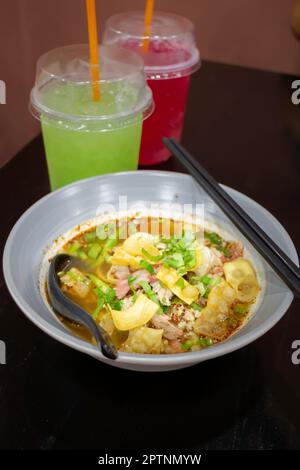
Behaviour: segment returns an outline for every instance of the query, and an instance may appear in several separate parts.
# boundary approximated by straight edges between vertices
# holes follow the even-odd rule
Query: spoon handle
[[[57,255],[52,261],[49,268],[47,281],[48,291],[52,305],[56,311],[66,318],[73,321],[79,322],[88,328],[94,337],[100,350],[101,350],[104,356],[110,359],[117,359],[118,355],[118,352],[109,335],[101,326],[96,323],[90,314],[70,299],[64,295],[59,286],[55,267],[59,259],[58,257],[64,255]]]
[[[81,322],[90,330],[96,340],[98,347],[101,348],[103,355],[111,359],[116,359],[118,356],[117,350],[112,342],[110,337],[108,334],[100,325],[96,324],[92,317],[82,309],[78,306],[75,303],[73,308],[77,310],[76,315]]]

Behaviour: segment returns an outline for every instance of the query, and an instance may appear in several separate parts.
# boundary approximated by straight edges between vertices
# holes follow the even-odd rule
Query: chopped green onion
[[[106,289],[104,290],[110,289],[109,285],[105,283],[99,278],[96,276],[92,274],[87,274],[88,278],[92,281],[95,286],[100,289]]]
[[[240,304],[236,304],[238,305],[235,305],[234,309],[234,313],[238,314],[239,315],[245,315],[247,313],[248,309],[248,307],[244,305]]]
[[[221,245],[223,242],[223,240],[217,233],[213,232],[209,232],[205,231],[204,234],[205,238],[210,241],[213,245]]]
[[[202,296],[203,297],[206,299],[208,299],[209,294],[211,290],[212,289],[207,288],[205,292]]]
[[[215,286],[219,284],[222,280],[222,278],[220,277],[215,277],[211,279],[211,286]]]
[[[193,345],[193,341],[191,340],[187,340],[186,342],[181,344],[182,349],[187,350],[191,349],[191,348]]]
[[[105,298],[105,292],[99,287],[95,287],[93,290],[93,291],[96,295],[97,297],[101,298]]]
[[[145,269],[152,275],[155,273],[153,266],[145,260],[141,260],[139,263],[141,267],[143,267]]]
[[[98,300],[97,306],[92,315],[95,320],[97,319],[100,312],[103,308],[104,304],[104,300],[103,298]]]
[[[99,300],[103,299],[103,305],[110,305],[112,309],[117,310],[121,310],[123,304],[120,300],[116,298],[116,293],[114,289],[108,286],[100,281],[102,283],[102,287],[97,287],[94,289],[94,293],[98,296]]]
[[[153,292],[151,287],[147,281],[140,281],[138,284],[140,285],[148,296],[155,297],[156,299],[156,296],[154,292]]]
[[[93,266],[97,266],[100,265],[105,259],[105,261],[109,261],[109,254],[113,248],[117,245],[118,241],[118,239],[116,238],[110,239],[109,237],[105,243],[102,249],[101,254],[96,261],[95,265]]]
[[[185,262],[185,266],[188,268],[193,268],[196,264],[197,263],[196,252],[192,253],[191,251],[190,253],[187,257],[186,256],[184,260]]]
[[[180,277],[175,284],[176,285],[180,287],[180,289],[184,289],[185,285],[184,279],[181,277]]]
[[[111,308],[118,311],[121,311],[123,307],[123,303],[122,300],[115,300],[115,301],[111,303]]]
[[[142,254],[151,261],[153,262],[157,262],[161,261],[163,257],[162,255],[154,256],[149,253],[143,248],[142,249]]]
[[[229,258],[231,255],[231,253],[229,249],[225,247],[224,247],[218,251],[222,251],[225,257]]]
[[[202,276],[193,276],[189,278],[189,282],[193,285],[195,285],[201,282],[202,282]]]
[[[210,338],[199,338],[198,342],[201,347],[206,347],[210,346],[214,344],[212,339]]]
[[[186,245],[184,241],[181,240],[176,243],[178,243],[178,247],[182,250],[186,250]]]
[[[113,238],[107,240],[103,248],[101,259],[106,259],[104,260],[108,261],[110,252],[111,252],[113,248],[117,245],[118,241],[118,239],[117,238]]]
[[[81,246],[80,242],[77,241],[73,243],[68,250],[69,255],[70,254],[74,254],[79,250]]]
[[[98,243],[94,243],[91,247],[88,252],[88,257],[92,259],[96,260],[100,254],[102,250],[102,248]]]
[[[159,310],[158,313],[160,313],[165,313],[169,310],[170,306],[165,305],[161,305],[161,309],[162,311],[160,312]]]
[[[66,275],[70,277],[73,280],[77,282],[82,282],[86,281],[86,279],[82,273],[78,274],[75,270],[74,272],[74,268],[73,268],[66,272]]]
[[[136,279],[136,276],[134,276],[130,275],[129,277],[128,275],[128,284],[130,288],[131,288],[133,284]]]
[[[230,251],[226,246],[226,242],[216,233],[212,232],[213,233],[208,232],[204,232],[205,238],[207,239],[215,246],[217,250],[223,253],[225,257],[229,258],[231,256],[231,252]]]
[[[202,297],[207,298],[210,291],[212,287],[218,284],[222,281],[221,277],[212,278],[208,276],[201,276],[203,277],[197,276],[192,276],[189,280],[189,282],[193,285],[197,286],[199,290]]]
[[[112,238],[108,240],[105,244],[104,248],[107,252],[108,251],[112,249],[117,245],[118,241],[118,239],[116,238]]]
[[[82,250],[78,250],[77,255],[80,259],[84,261],[88,259],[88,257],[86,253]]]
[[[90,232],[86,232],[83,237],[84,239],[87,243],[91,243],[95,242],[96,238],[97,238],[96,233],[96,231],[94,230]]]
[[[186,267],[181,267],[183,268],[180,268],[177,270],[179,275],[183,276],[187,274],[187,272],[185,268]]]
[[[175,237],[174,235],[169,239],[164,239],[160,240],[167,246],[163,251],[164,258],[163,259],[163,263],[165,266],[175,268],[182,275],[186,274],[188,270],[192,269],[196,265],[197,259],[195,245],[195,240],[196,236],[194,232],[190,231],[185,231],[182,238]]]
[[[212,278],[206,275],[204,276],[202,276],[201,281],[204,285],[205,286],[207,286],[211,284]]]
[[[176,269],[184,267],[184,262],[182,254],[178,253],[174,253],[172,256],[165,258],[163,262],[165,266],[170,267],[172,267]]]
[[[154,302],[161,307],[160,303],[156,295],[153,291],[151,287],[147,281],[140,281],[139,284],[143,289],[148,298]]]
[[[191,308],[197,311],[202,311],[203,307],[195,302],[193,302],[190,306]]]
[[[116,298],[116,293],[114,289],[110,288],[109,289],[105,294],[106,300],[106,301],[108,304],[112,304],[113,302]]]

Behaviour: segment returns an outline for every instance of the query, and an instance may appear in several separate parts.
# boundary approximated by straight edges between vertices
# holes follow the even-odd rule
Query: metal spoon
[[[61,289],[58,273],[62,271],[67,271],[73,267],[79,267],[83,268],[83,263],[77,258],[64,254],[58,254],[51,261],[48,273],[47,282],[48,293],[53,307],[59,313],[66,318],[80,323],[87,327],[94,337],[100,350],[101,350],[104,356],[110,359],[115,359],[119,356],[117,350],[106,331],[101,326],[96,324],[91,315],[86,312],[83,308],[78,305],[66,296]]]

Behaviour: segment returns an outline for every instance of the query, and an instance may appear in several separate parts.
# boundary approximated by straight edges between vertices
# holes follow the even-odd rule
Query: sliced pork
[[[151,322],[155,328],[164,330],[163,336],[167,339],[171,340],[175,340],[179,338],[183,335],[183,331],[171,322],[170,317],[169,319],[168,315],[163,314],[163,315],[156,314],[152,317]]]

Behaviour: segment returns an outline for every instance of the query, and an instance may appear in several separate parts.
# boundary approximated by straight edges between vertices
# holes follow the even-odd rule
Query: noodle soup
[[[260,292],[261,287],[254,264],[245,252],[242,243],[216,231],[202,229],[194,224],[180,224],[172,219],[138,216],[124,219],[117,219],[90,227],[78,228],[76,235],[68,239],[56,252],[67,253],[82,260],[82,267],[59,272],[61,288],[68,297],[81,306],[108,332],[119,351],[143,354],[175,354],[201,350],[225,340],[241,327],[252,312]],[[95,342],[85,327],[63,319],[57,315],[66,327],[88,341]]]

